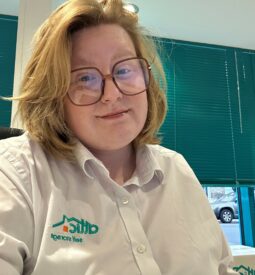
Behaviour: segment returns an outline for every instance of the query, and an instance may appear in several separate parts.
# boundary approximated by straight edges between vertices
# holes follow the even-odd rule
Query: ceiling
[[[255,30],[253,26],[255,25],[255,15],[254,17],[255,4],[255,0],[216,0],[212,1],[198,0],[157,0],[130,0],[130,2],[138,5],[140,9],[140,18],[141,24],[150,30],[151,34],[159,36],[181,40],[221,45],[230,46],[255,50]],[[0,14],[18,15],[19,5],[20,0],[0,0]],[[66,0],[51,0],[53,8],[64,2]],[[32,1],[44,1],[42,0],[34,0]],[[22,0],[25,2],[31,0]]]

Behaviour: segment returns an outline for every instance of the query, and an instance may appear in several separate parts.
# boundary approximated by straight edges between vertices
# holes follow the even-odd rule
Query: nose
[[[101,102],[106,103],[110,102],[114,102],[122,98],[123,96],[122,94],[117,87],[113,80],[112,76],[110,75],[106,75],[104,78],[103,85],[102,90],[103,88],[103,94],[101,98]]]

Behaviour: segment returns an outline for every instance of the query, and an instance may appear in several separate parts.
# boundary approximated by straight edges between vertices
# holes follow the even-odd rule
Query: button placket
[[[137,207],[134,200],[130,194],[124,189],[117,189],[115,192],[116,200],[119,213],[125,226],[126,232],[130,242],[132,251],[141,274],[152,274],[157,275],[161,274],[158,266],[153,257],[152,252],[143,228],[142,227],[141,222],[138,215]]]

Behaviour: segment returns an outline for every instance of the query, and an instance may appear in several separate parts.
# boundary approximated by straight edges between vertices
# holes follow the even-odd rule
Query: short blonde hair
[[[72,43],[71,39],[73,33],[81,29],[102,24],[117,24],[124,28],[130,36],[135,46],[137,56],[146,58],[152,64],[154,72],[150,85],[147,91],[148,99],[148,114],[146,122],[143,129],[133,142],[137,146],[144,144],[159,144],[158,131],[164,119],[166,112],[166,102],[165,93],[161,87],[165,80],[164,74],[152,39],[145,35],[144,30],[138,25],[138,18],[136,14],[128,11],[121,0],[107,0],[103,1],[91,0],[71,0],[66,2],[53,12],[37,31],[34,38],[34,48],[30,59],[26,68],[23,80],[21,84],[21,93],[17,98],[19,101],[18,110],[25,129],[30,133],[31,137],[37,140],[45,149],[56,157],[63,157],[69,159],[73,159],[74,136],[66,124],[64,116],[64,98],[69,88],[70,82],[70,62]]]

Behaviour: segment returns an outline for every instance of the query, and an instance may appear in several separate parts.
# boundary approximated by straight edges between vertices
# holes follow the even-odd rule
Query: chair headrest
[[[10,128],[4,127],[0,127],[0,139],[5,139],[11,137],[22,135],[24,132],[24,130],[16,128]]]

